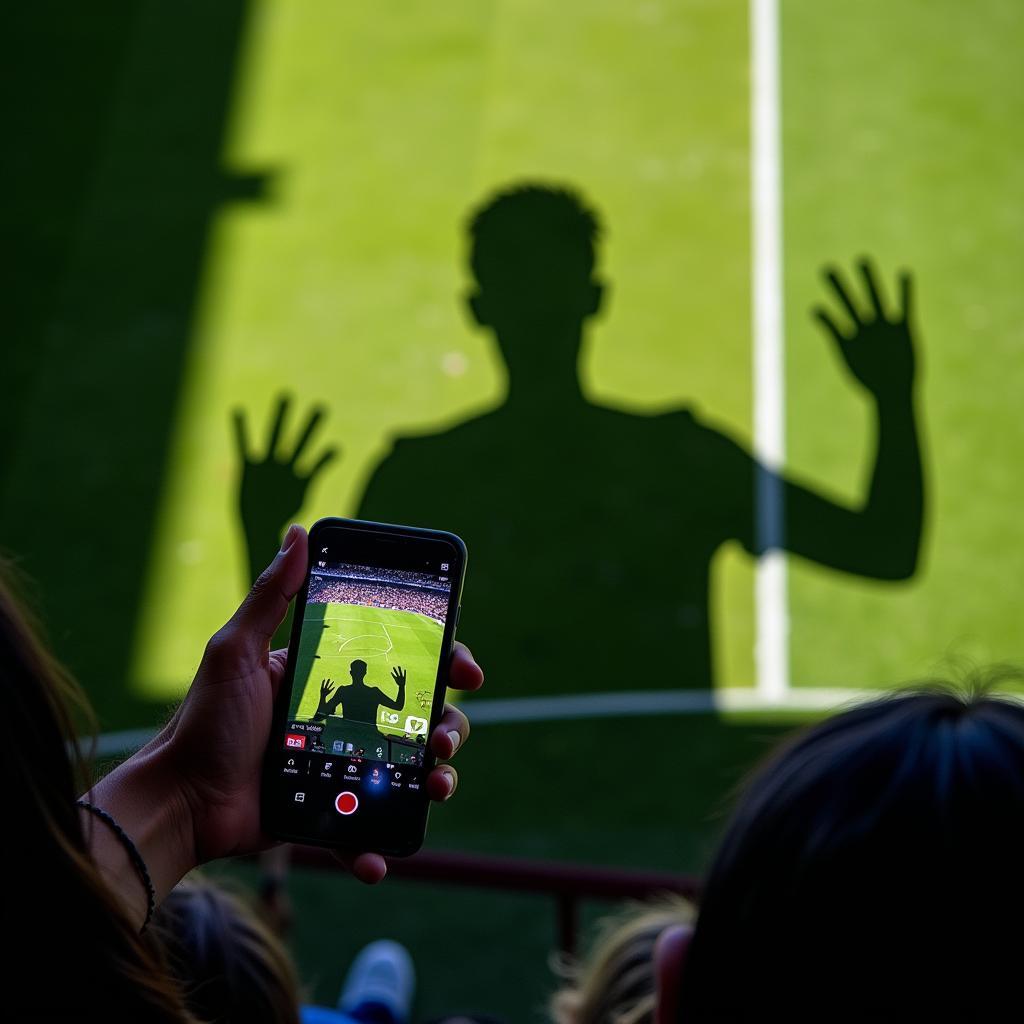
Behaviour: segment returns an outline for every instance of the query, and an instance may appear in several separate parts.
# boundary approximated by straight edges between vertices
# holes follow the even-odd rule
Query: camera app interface
[[[452,588],[449,566],[443,559],[420,560],[415,568],[369,565],[337,557],[329,544],[316,553],[310,577],[283,744],[282,781],[290,781],[295,791],[292,798],[312,812],[326,810],[343,817],[364,817],[374,804],[383,812],[382,798],[411,798],[421,789],[431,712]],[[329,795],[332,808],[321,805]]]

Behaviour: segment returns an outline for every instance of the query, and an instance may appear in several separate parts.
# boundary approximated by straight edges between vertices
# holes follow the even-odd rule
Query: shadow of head
[[[354,684],[358,685],[362,683],[365,677],[367,670],[367,665],[365,661],[357,659],[352,661],[350,665],[350,674]]]
[[[566,188],[524,183],[501,191],[474,212],[469,222],[470,266],[476,285],[467,298],[472,315],[480,325],[493,329],[507,359],[512,345],[520,358],[528,348],[530,357],[543,360],[555,346],[578,345],[583,322],[600,310],[604,287],[594,274],[597,242],[601,231],[598,217],[577,194]]]

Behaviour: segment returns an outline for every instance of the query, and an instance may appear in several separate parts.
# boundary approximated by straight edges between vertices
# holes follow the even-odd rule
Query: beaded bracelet
[[[155,890],[145,862],[134,843],[128,835],[109,813],[83,799],[78,799],[77,805],[85,809],[98,817],[107,824],[122,842],[130,858],[137,870],[147,892],[147,913],[140,931],[144,931],[148,925],[155,910]]]

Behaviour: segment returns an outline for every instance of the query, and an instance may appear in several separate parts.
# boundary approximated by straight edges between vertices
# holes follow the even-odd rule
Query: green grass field
[[[290,718],[311,719],[319,703],[321,678],[329,678],[340,688],[350,685],[349,668],[354,658],[366,661],[368,668],[365,685],[378,688],[389,698],[394,699],[398,687],[391,677],[392,670],[398,666],[407,673],[405,702],[397,714],[422,716],[426,710],[428,718],[444,627],[427,616],[415,612],[333,603],[324,605],[308,604],[297,660]],[[400,735],[401,730],[383,728]]]
[[[466,317],[463,225],[470,209],[500,185],[531,178],[571,183],[596,205],[607,228],[598,268],[610,291],[580,368],[590,398],[643,414],[685,403],[742,439],[751,439],[748,29],[746,3],[541,5],[519,0],[497,4],[405,5],[398,21],[328,3],[256,5],[250,14],[221,161],[236,175],[270,174],[266,201],[223,205],[212,224],[190,349],[175,410],[131,671],[137,693],[165,698],[181,691],[199,645],[237,599],[244,573],[229,504],[235,468],[227,419],[236,404],[264,425],[281,389],[329,409],[324,438],[344,451],[306,498],[302,519],[354,511],[368,474],[394,434],[438,430],[503,402],[504,371],[491,340]],[[922,569],[909,585],[880,584],[793,562],[790,591],[793,684],[879,687],[924,674],[951,649],[985,661],[1022,656],[1011,595],[1024,558],[1010,478],[1024,427],[1016,411],[1024,303],[1008,275],[1022,253],[1019,196],[1024,172],[1011,146],[1021,110],[1007,58],[1024,31],[1013,3],[887,5],[876,1],[843,13],[839,34],[829,5],[783,4],[783,163],[789,467],[802,479],[853,502],[863,486],[873,438],[866,405],[808,314],[823,295],[818,268],[869,251],[890,275],[905,264],[918,272],[923,421],[929,491]],[[750,560],[726,547],[713,569],[716,659],[725,685],[752,685],[753,604]]]
[[[749,446],[752,440],[750,33],[746,0],[543,3],[538,0],[402,0],[387,9],[322,0],[115,1],[98,11],[42,0],[10,12],[11,72],[19,86],[3,99],[11,155],[3,170],[13,269],[7,296],[9,401],[0,405],[0,538],[30,576],[56,648],[85,684],[106,730],[157,724],[188,684],[207,639],[235,609],[250,580],[238,519],[238,464],[229,417],[242,406],[260,444],[281,391],[296,396],[296,415],[319,402],[328,414],[317,443],[342,449],[294,510],[299,521],[355,513],[368,478],[395,436],[440,431],[503,405],[508,375],[492,339],[467,313],[466,216],[497,189],[529,178],[573,185],[597,208],[604,226],[596,269],[607,295],[584,346],[578,373],[587,399],[642,416],[686,406]],[[887,687],[929,672],[951,654],[981,661],[1024,661],[1018,611],[1024,562],[1021,394],[1024,390],[1024,165],[1019,148],[1024,7],[1016,0],[868,0],[856,5],[787,0],[780,4],[787,467],[802,481],[852,504],[861,499],[874,446],[870,409],[808,313],[824,297],[819,268],[872,253],[890,281],[901,265],[917,274],[921,417],[928,488],[921,564],[914,578],[897,584],[862,580],[790,558],[788,596],[792,687]],[[479,726],[459,759],[459,796],[432,816],[432,847],[698,871],[712,846],[731,787],[792,720],[765,716],[667,716]],[[536,1021],[555,924],[541,901],[401,886],[372,893],[324,876],[298,876],[295,951],[319,998],[333,998],[342,963],[357,944],[346,923],[368,921],[360,940],[395,934],[410,944],[421,966],[424,1014],[475,1008]],[[719,686],[754,685],[754,562],[732,543],[711,564],[712,637]],[[625,795],[587,786],[588,767],[615,749],[648,751],[646,766]],[[451,969],[496,938],[503,955],[477,958],[467,980]],[[497,511],[496,520],[543,515],[524,485],[522,505]],[[672,652],[646,636],[636,641],[659,666]],[[466,606],[488,567],[474,563],[471,544]]]

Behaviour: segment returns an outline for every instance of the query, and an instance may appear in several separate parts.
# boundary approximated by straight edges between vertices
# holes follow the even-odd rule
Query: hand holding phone
[[[102,781],[111,786],[126,773],[133,773],[133,791],[148,785],[167,792],[156,801],[170,813],[172,824],[161,831],[161,841],[144,852],[158,896],[168,891],[188,870],[209,860],[255,852],[273,844],[260,825],[261,768],[272,723],[273,694],[279,691],[286,671],[286,650],[268,651],[268,643],[306,579],[309,563],[306,530],[295,525],[288,531],[280,550],[228,622],[210,639],[191,687],[168,724],[145,748]],[[459,710],[446,706],[428,741],[435,757],[448,760],[455,750],[448,733],[468,737],[468,722]],[[456,641],[449,664],[449,686],[473,691],[482,684],[482,672],[467,649]],[[342,858],[355,876],[365,882],[378,882],[386,872],[386,863],[379,854],[353,850]],[[433,801],[446,800],[454,790],[456,775],[452,765],[437,766],[426,778],[426,794]]]
[[[450,756],[455,746],[446,729],[434,733],[445,720],[466,722],[460,712],[443,704],[466,559],[465,545],[452,533],[328,518],[315,524],[310,534],[307,575],[297,599],[286,673],[279,690],[264,767],[261,805],[263,828],[270,835],[291,841],[400,856],[420,848],[425,832],[429,800],[438,786],[455,783],[453,770],[445,782],[432,781],[435,756]]]

